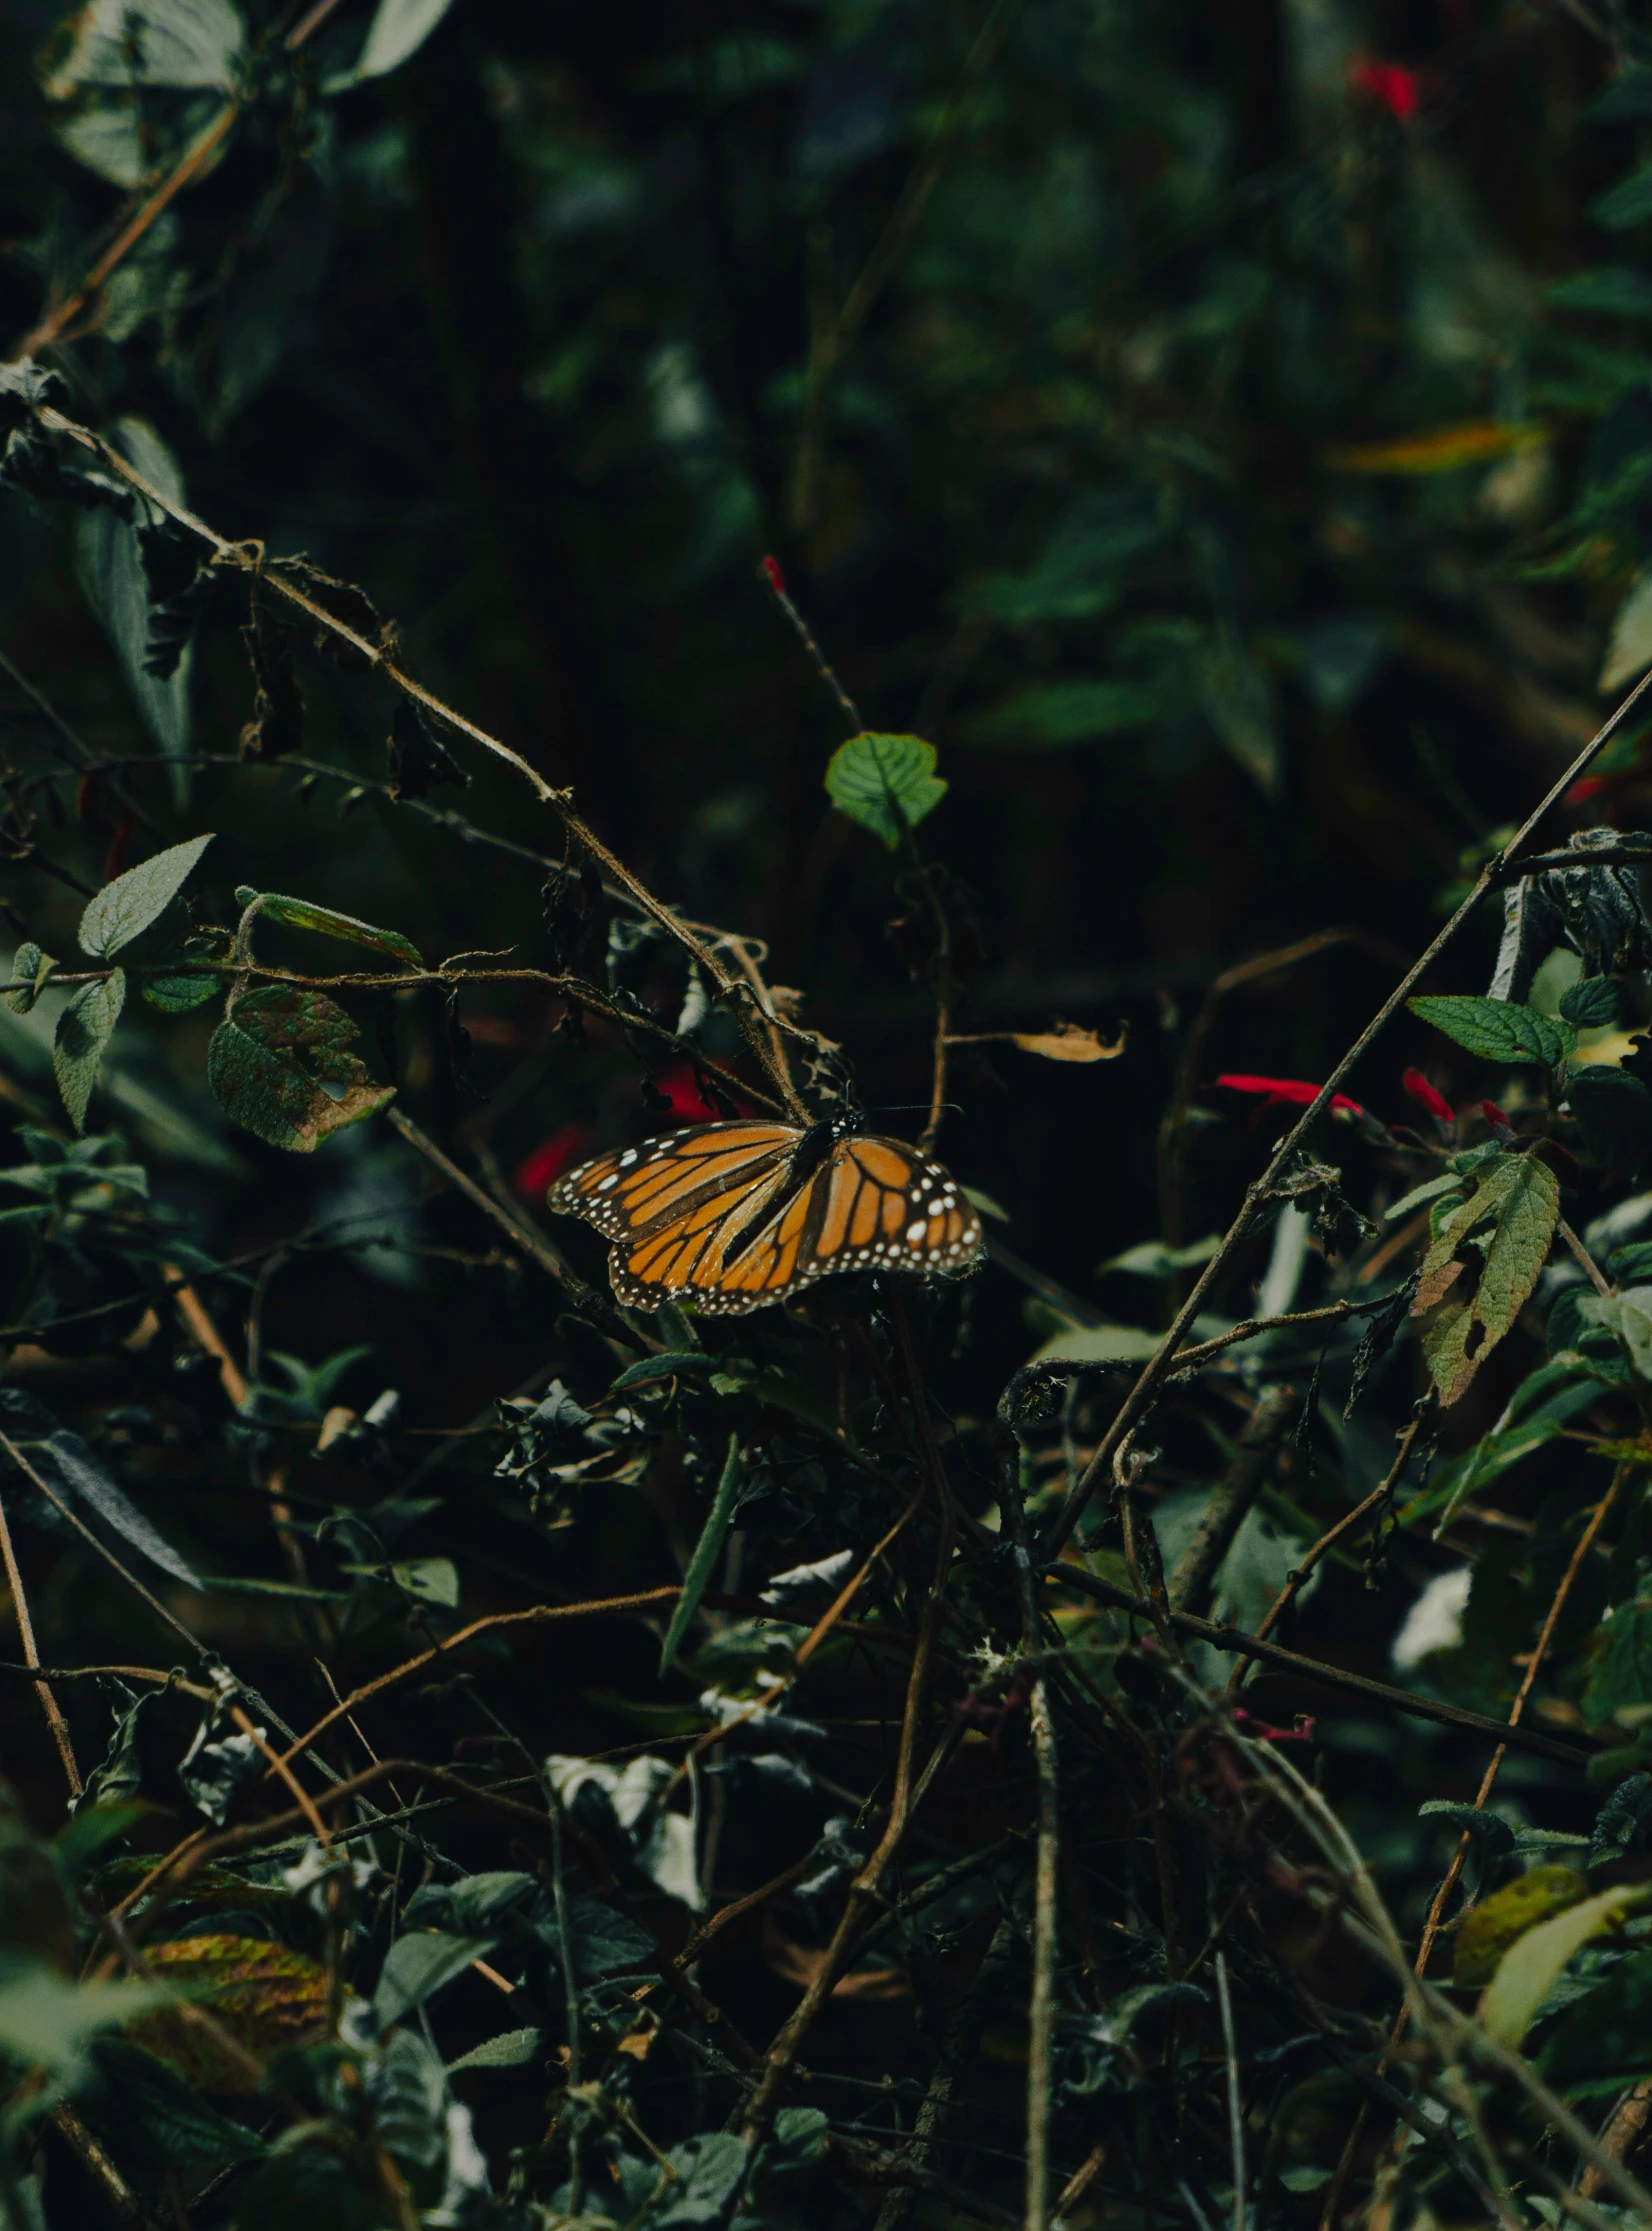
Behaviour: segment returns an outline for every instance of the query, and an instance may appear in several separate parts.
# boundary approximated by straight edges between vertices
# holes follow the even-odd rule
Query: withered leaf
[[[313,2038],[326,2029],[327,1981],[325,1970],[305,1956],[273,1941],[212,1933],[145,1947],[145,1958],[160,1977],[184,1991],[254,2058],[263,2061],[282,2048]],[[208,2030],[179,2009],[167,2007],[147,2014],[129,2028],[130,2038],[170,2066],[190,2085],[205,2092],[248,2094],[257,2088],[250,2072],[232,2060]]]

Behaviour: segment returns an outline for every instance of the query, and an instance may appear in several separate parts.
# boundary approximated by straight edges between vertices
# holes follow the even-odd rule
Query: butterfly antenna
[[[835,670],[825,656],[787,589],[779,562],[773,555],[765,555],[759,563],[758,572],[793,629],[824,683],[836,699],[856,734],[863,732],[864,724],[855,704],[844,688]]]

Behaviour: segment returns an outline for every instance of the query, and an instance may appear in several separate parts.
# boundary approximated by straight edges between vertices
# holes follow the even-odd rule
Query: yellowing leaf
[[[1561,1865],[1535,1867],[1475,1905],[1464,1917],[1457,1935],[1452,1980],[1457,1987],[1482,1987],[1490,1983],[1509,1947],[1530,1929],[1558,1913],[1580,1904],[1589,1894],[1586,1876]]]
[[[328,1977],[319,1964],[277,1942],[229,1935],[201,1935],[145,1947],[145,1958],[158,1975],[198,2002],[255,2059],[263,2061],[282,2048],[314,2037],[326,2029]],[[195,2090],[248,2094],[257,2088],[250,2072],[233,2062],[207,2031],[175,2006],[147,2014],[127,2029],[132,2040],[167,2063]]]
[[[1006,1043],[1044,1059],[1069,1063],[1088,1064],[1118,1058],[1126,1049],[1128,1027],[1122,1025],[1118,1037],[1110,1043],[1102,1039],[1099,1032],[1068,1022],[1056,1022],[1047,1032],[995,1032],[953,1035],[946,1040],[949,1045],[965,1045]]]
[[[293,1152],[311,1152],[334,1131],[363,1119],[395,1097],[393,1087],[374,1085],[364,1065],[349,1051],[357,1032],[349,1016],[322,993],[277,984],[249,992],[237,1000],[209,1043],[207,1079],[221,1106],[232,1119],[272,1145]]]
[[[1546,443],[1549,437],[1542,426],[1480,421],[1450,425],[1384,442],[1339,448],[1326,453],[1325,461],[1332,469],[1357,474],[1423,476],[1457,470]]]
[[[1649,1895],[1645,1886],[1620,1885],[1574,1905],[1521,1934],[1505,1953],[1478,2007],[1479,2020],[1489,2036],[1507,2047],[1518,2048],[1554,1984],[1573,1955],[1592,1937],[1616,1923],[1624,1913]]]
[[[1115,1059],[1125,1051],[1128,1030],[1122,1028],[1113,1043],[1104,1042],[1098,1032],[1070,1023],[1058,1023],[1050,1031],[1042,1033],[1010,1033],[1010,1041],[1022,1051],[1055,1061],[1086,1064]]]
[[[1510,1328],[1533,1289],[1545,1263],[1559,1214],[1559,1188],[1553,1171],[1534,1154],[1502,1155],[1483,1169],[1473,1195],[1445,1216],[1422,1265],[1418,1298],[1439,1299],[1450,1282],[1454,1295],[1460,1290],[1460,1276],[1448,1281],[1446,1273],[1458,1249],[1488,1222],[1493,1226],[1474,1295],[1449,1301],[1422,1336],[1423,1352],[1443,1406],[1459,1399],[1483,1361]]]

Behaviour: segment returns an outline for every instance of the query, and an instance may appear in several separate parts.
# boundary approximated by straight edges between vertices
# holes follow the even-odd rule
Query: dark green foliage
[[[24,2229],[818,2231],[1024,2222],[1029,2149],[1048,2170],[1037,2230],[1541,2216],[1622,2091],[1652,2069],[1639,1882],[1652,1820],[1652,1281],[1647,722],[1632,708],[1587,769],[1565,759],[1652,662],[1652,34],[1631,9],[1183,4],[512,10],[415,0],[283,12],[258,0],[40,0],[1,24],[6,329],[33,353],[0,370],[0,850],[9,957],[0,1023],[0,1493],[15,1630],[0,1691],[0,2211]],[[609,1240],[659,1274],[664,1195],[598,1190],[598,1232],[557,1188],[583,1160],[707,1118],[859,1123],[929,1141],[987,1218],[987,1257],[967,1279],[913,1276],[929,1195],[877,1226],[894,1256],[746,1314],[607,1282]],[[761,1255],[747,1172],[688,1206],[736,1265]],[[1382,2063],[1426,1918],[1461,1844],[1424,1969],[1441,1994]],[[1522,2007],[1523,2089],[1473,2032],[1498,1985]],[[1361,1030],[1446,918],[1456,926],[1389,1028]],[[1586,2211],[1647,2214],[1615,2147]],[[1183,1558],[1216,1539],[1201,1587],[1226,1631],[1184,1617]],[[1323,1122],[1272,1154],[1356,1040]],[[768,1202],[824,1247],[828,1200]],[[1279,1657],[1227,1648],[1266,1619]]]

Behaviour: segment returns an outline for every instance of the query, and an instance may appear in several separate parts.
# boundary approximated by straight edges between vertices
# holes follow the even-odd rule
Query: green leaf
[[[1546,299],[1551,306],[1599,314],[1632,317],[1652,317],[1652,280],[1642,273],[1625,267],[1612,266],[1571,275],[1551,285],[1546,291]]]
[[[104,2113],[113,2111],[119,2136],[162,2165],[186,2166],[250,2161],[261,2158],[267,2150],[263,2140],[247,2126],[227,2116],[193,2091],[167,2062],[124,2039],[101,2038],[93,2050]]]
[[[1239,643],[1219,640],[1207,647],[1199,662],[1199,694],[1203,712],[1229,754],[1266,797],[1276,796],[1283,775],[1283,750],[1273,689],[1267,675]]]
[[[124,1807],[139,1795],[142,1776],[138,1732],[141,1716],[160,1694],[153,1689],[135,1695],[122,1684],[115,1684],[126,1706],[116,1710],[114,1727],[106,1755],[86,1779],[82,1792],[71,1800],[71,1813],[102,1807]]]
[[[1418,1497],[1417,1502],[1428,1508],[1443,1494],[1434,1530],[1436,1538],[1445,1532],[1463,1501],[1483,1490],[1508,1471],[1561,1435],[1570,1417],[1595,1402],[1603,1392],[1598,1382],[1592,1380],[1570,1386],[1535,1417],[1484,1436],[1439,1480],[1431,1484],[1426,1500]],[[1415,1505],[1406,1507],[1408,1520],[1422,1514]]]
[[[302,899],[272,894],[250,894],[241,903],[256,903],[260,917],[286,923],[391,955],[413,970],[423,971],[424,963],[416,947],[400,932],[382,929],[338,911]]]
[[[1477,2012],[1487,2034],[1510,2049],[1517,2049],[1551,1989],[1572,1956],[1594,1936],[1611,1926],[1649,1894],[1645,1886],[1620,1885],[1578,1903],[1520,1935],[1505,1954]]]
[[[520,1871],[490,1870],[448,1882],[431,1882],[415,1892],[407,1904],[404,1920],[407,1927],[432,1927],[461,1935],[483,1935],[497,1931],[514,1919],[521,1918],[536,1899],[540,1888],[534,1877]]]
[[[617,1393],[640,1385],[662,1380],[690,1370],[712,1370],[718,1359],[704,1350],[667,1350],[645,1358],[622,1371],[612,1383],[609,1393]]]
[[[11,972],[14,987],[3,995],[6,1007],[16,1014],[26,1014],[32,1009],[57,963],[34,942],[25,942],[17,950],[13,958]]]
[[[529,2027],[505,2032],[484,2041],[447,2065],[448,2076],[465,2071],[484,2068],[519,2067],[530,2063],[541,2057],[544,2046],[544,2031]]]
[[[459,1603],[460,1582],[457,1568],[451,1559],[443,1557],[427,1557],[391,1564],[345,1563],[340,1569],[355,1576],[370,1578],[386,1578],[417,1600],[452,1609]]]
[[[1652,1095],[1635,1075],[1609,1062],[1578,1063],[1566,1076],[1566,1102],[1590,1154],[1616,1172],[1631,1177],[1638,1173],[1652,1151]]]
[[[451,0],[380,0],[358,59],[351,72],[328,81],[325,90],[330,93],[341,91],[358,82],[387,74],[409,59],[441,23],[451,4]]]
[[[220,993],[225,979],[216,971],[202,970],[159,976],[148,980],[142,986],[142,997],[149,1004],[164,1012],[187,1012],[208,1003]]]
[[[211,832],[172,847],[111,881],[94,897],[82,914],[77,937],[83,951],[96,959],[106,959],[122,949],[156,921],[182,887],[213,838]]]
[[[569,1939],[577,1980],[582,1983],[598,1982],[617,1975],[640,1975],[659,1971],[660,1951],[653,1938],[626,1915],[594,1898],[575,1896],[568,1900]],[[550,1894],[542,1893],[532,1916],[533,1930],[560,1968],[561,1941]]]
[[[92,0],[64,26],[68,44],[52,61],[43,81],[48,99],[61,100],[88,85],[124,88],[139,85],[184,89],[232,90],[245,35],[242,19],[230,0]]]
[[[904,832],[918,825],[935,809],[949,785],[934,774],[937,754],[933,745],[915,736],[864,732],[837,747],[824,775],[826,789],[835,807],[895,850]]]
[[[1456,1175],[1446,1174],[1430,1180],[1408,1192],[1384,1211],[1384,1222],[1397,1221],[1425,1203],[1459,1187],[1460,1181]]]
[[[712,1504],[695,1549],[661,1649],[660,1674],[667,1672],[716,1567],[744,1481],[738,1436],[731,1433],[723,1471]]]
[[[44,1965],[11,1966],[0,1980],[0,2053],[26,2070],[43,2070],[72,2085],[84,2068],[87,2047],[99,2032],[125,2024],[135,2016],[166,2001],[170,1995],[162,1985],[143,1982],[70,1983]]]
[[[1613,1968],[1564,2013],[1545,2043],[1538,2063],[1546,2080],[1568,2087],[1592,2079],[1609,2077],[1625,2087],[1647,2075],[1649,2038],[1652,2034],[1652,1951],[1638,1950]]]
[[[439,1931],[418,1931],[400,1936],[386,1955],[372,2002],[374,2014],[381,2032],[391,2027],[494,1948],[494,1936],[462,1936]]]
[[[1578,1306],[1582,1323],[1601,1325],[1617,1334],[1622,1342],[1637,1375],[1644,1380],[1652,1380],[1652,1286],[1643,1285],[1614,1296],[1586,1295]]]
[[[1560,1017],[1580,1031],[1607,1028],[1618,1020],[1620,1000],[1619,987],[1612,979],[1602,976],[1586,977],[1569,988],[1559,999]]]
[[[1094,1327],[1078,1327],[1056,1334],[1036,1351],[1034,1362],[1071,1361],[1075,1363],[1129,1363],[1143,1361],[1154,1355],[1162,1344],[1163,1334],[1120,1324]]]
[[[363,1064],[349,1050],[357,1035],[351,1017],[322,994],[276,984],[243,995],[214,1034],[208,1050],[207,1079],[225,1113],[266,1142],[292,1152],[311,1152],[334,1131],[364,1119],[394,1098],[394,1088],[373,1083]]]
[[[1652,661],[1652,570],[1638,576],[1617,609],[1597,686],[1603,692],[1614,691],[1638,676]]]
[[[1652,1703],[1652,1601],[1640,1596],[1611,1607],[1599,1623],[1593,1641],[1593,1663],[1581,1706],[1586,1724],[1593,1729],[1626,1724],[1621,1715],[1637,1716],[1639,1709]]]
[[[1611,230],[1627,230],[1652,218],[1652,165],[1647,163],[1609,190],[1594,203],[1591,213],[1597,222]]]
[[[1524,1005],[1468,995],[1413,997],[1408,1003],[1411,1010],[1470,1052],[1487,1059],[1510,1064],[1534,1062],[1555,1068],[1575,1050],[1575,1038],[1568,1028]]]
[[[1181,1270],[1198,1267],[1212,1259],[1221,1244],[1220,1235],[1212,1233],[1199,1240],[1183,1246],[1172,1246],[1160,1240],[1145,1241],[1099,1265],[1097,1276],[1114,1270],[1158,1280]]]
[[[1552,1170],[1534,1154],[1503,1155],[1483,1167],[1473,1195],[1444,1218],[1423,1262],[1414,1311],[1420,1314],[1450,1293],[1452,1297],[1422,1337],[1423,1352],[1444,1406],[1457,1401],[1491,1350],[1509,1330],[1543,1269],[1559,1215],[1559,1186]],[[1456,1267],[1457,1249],[1489,1221],[1492,1227],[1473,1299],[1459,1299],[1453,1288],[1469,1273]]]
[[[1585,1901],[1590,1891],[1586,1877],[1569,1867],[1551,1865],[1530,1869],[1473,1905],[1462,1919],[1454,1951],[1453,1982],[1457,1987],[1480,1988],[1490,1984],[1510,1947],[1531,1928]],[[1514,1833],[1506,1821],[1467,1806],[1432,1804],[1421,1808],[1424,1814],[1443,1814],[1483,1842],[1494,1861],[1511,1862],[1514,1852]]]
[[[1589,1847],[1588,1865],[1592,1869],[1605,1866],[1645,1848],[1652,1829],[1652,1773],[1633,1774],[1610,1793],[1597,1816]]]
[[[1099,680],[1050,683],[1032,686],[968,725],[968,740],[974,745],[1016,749],[1062,749],[1153,724],[1161,715],[1160,697],[1154,690],[1125,681]]]
[[[748,2165],[745,2141],[730,2132],[713,2132],[698,2135],[671,2149],[668,2159],[677,2175],[647,2219],[649,2231],[691,2231],[717,2222],[727,2207]]]
[[[101,1060],[123,1008],[126,982],[124,972],[117,968],[105,979],[78,987],[58,1018],[53,1047],[53,1068],[63,1100],[76,1131],[82,1131]]]

